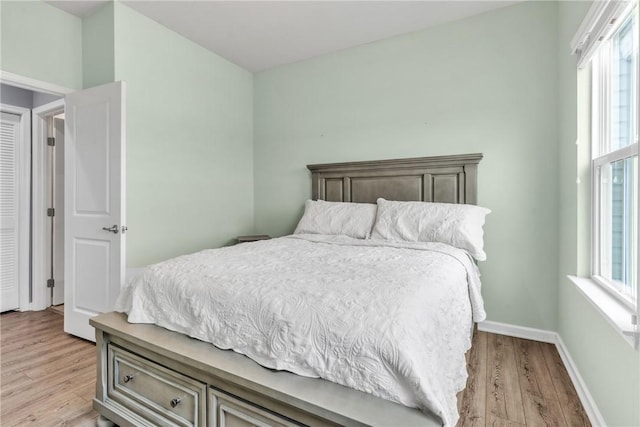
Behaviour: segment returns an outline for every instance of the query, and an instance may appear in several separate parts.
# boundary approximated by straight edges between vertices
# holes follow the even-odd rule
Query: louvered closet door
[[[18,209],[20,196],[18,179],[19,161],[18,151],[20,140],[20,116],[1,112],[0,127],[0,311],[12,310],[19,307],[19,267],[18,253],[19,248]]]

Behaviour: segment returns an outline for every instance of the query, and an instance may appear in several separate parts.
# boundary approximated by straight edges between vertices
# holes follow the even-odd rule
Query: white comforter
[[[248,356],[263,366],[311,377],[319,377],[396,402],[430,411],[441,417],[447,427],[457,422],[456,393],[464,388],[467,376],[464,354],[471,344],[469,334],[472,320],[479,321],[485,318],[477,269],[466,252],[441,243],[398,243],[331,236],[297,235],[205,251],[176,258],[150,266],[123,289],[115,309],[127,313],[129,322],[155,324]]]

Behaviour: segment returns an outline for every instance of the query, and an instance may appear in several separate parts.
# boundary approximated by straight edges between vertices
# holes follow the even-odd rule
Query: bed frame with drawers
[[[143,426],[274,427],[311,426],[438,426],[442,424],[438,417],[321,379],[302,377],[288,372],[266,369],[244,356],[154,325],[128,324],[125,314],[111,312],[95,317],[89,321],[96,331],[97,361],[97,385],[93,406],[101,414],[98,425]],[[482,158],[482,154],[470,154],[406,159],[314,165],[307,166],[312,174],[312,198],[317,199],[350,202],[375,202],[378,197],[394,200],[412,200],[477,204],[477,165]]]

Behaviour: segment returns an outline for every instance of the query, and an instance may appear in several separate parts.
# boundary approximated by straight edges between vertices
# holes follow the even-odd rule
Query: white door
[[[54,254],[52,255],[54,284],[52,305],[64,304],[64,146],[64,119],[54,118],[55,144],[53,154],[52,165],[53,167],[51,191],[53,191],[52,199],[55,212],[53,219],[52,248]]]
[[[65,239],[64,273],[65,283],[65,304],[64,331],[89,340],[95,340],[95,333],[88,320],[97,314],[112,310],[123,280],[125,267],[125,237],[123,231],[125,216],[125,161],[124,83],[117,82],[69,94],[65,98],[65,185],[64,189],[65,203],[64,227]]]
[[[6,113],[0,113],[0,247],[0,311],[14,310],[19,307],[19,222],[19,209],[20,191],[19,178],[21,138],[20,131],[20,116]]]

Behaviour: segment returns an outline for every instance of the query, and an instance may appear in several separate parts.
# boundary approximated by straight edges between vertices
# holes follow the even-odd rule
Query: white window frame
[[[606,41],[598,46],[598,53],[593,55],[592,106],[592,138],[591,189],[592,200],[591,207],[591,274],[592,280],[601,286],[628,308],[637,311],[640,306],[640,293],[636,285],[636,294],[634,298],[624,292],[620,284],[601,275],[601,268],[603,264],[604,248],[610,246],[601,241],[603,222],[601,218],[602,207],[610,205],[603,202],[600,190],[601,179],[600,168],[613,162],[633,157],[638,155],[638,120],[636,119],[635,139],[634,143],[611,152],[606,152],[610,144],[610,107],[611,103],[610,94],[610,62],[601,62],[601,57],[610,58],[610,40],[612,36],[625,22],[632,13],[637,13],[637,2],[629,2],[620,15],[623,19],[617,19],[615,24],[610,26],[607,30],[606,35],[600,36]],[[634,114],[638,115],[638,77],[636,74],[636,94]],[[637,28],[634,37],[638,37]],[[594,158],[593,153],[599,155]]]
[[[599,168],[604,165],[638,155],[638,143],[636,143],[592,160],[591,172],[592,178],[592,202],[591,211],[592,223],[591,232],[592,236],[591,243],[591,275],[593,280],[604,287],[624,304],[631,309],[638,307],[637,294],[635,300],[630,296],[622,291],[622,286],[615,281],[610,280],[600,274],[602,262],[602,257],[601,253],[604,247],[609,245],[601,245],[602,223],[600,217],[602,201],[600,191],[600,178]],[[605,202],[605,206],[609,205]]]
[[[590,168],[590,187],[588,192],[579,192],[579,197],[589,198],[590,211],[590,269],[588,277],[567,276],[585,298],[634,349],[640,349],[640,288],[636,293],[636,299],[629,298],[607,280],[600,275],[600,265],[596,249],[601,246],[600,237],[600,182],[596,172],[604,164],[638,155],[637,128],[635,144],[598,156],[602,151],[600,146],[590,143],[591,149],[589,154]],[[631,12],[637,14],[638,0],[601,0],[593,3],[571,42],[571,51],[577,58],[577,69],[591,69],[592,78],[589,96],[591,100],[588,108],[594,112],[593,106],[602,101],[599,97],[603,94],[608,94],[609,79],[607,75],[596,78],[599,47],[606,48],[612,36],[626,21]],[[601,134],[609,138],[608,120],[609,108],[604,108],[599,118],[591,113],[589,118],[582,116],[582,120],[588,120],[591,133],[590,141],[602,141]],[[640,73],[636,67],[635,93],[636,100],[640,99]],[[640,122],[639,108],[636,101],[636,127]],[[636,251],[636,270],[640,264],[640,252]],[[640,242],[640,227],[636,228],[637,237]],[[608,107],[610,99],[605,99]]]

